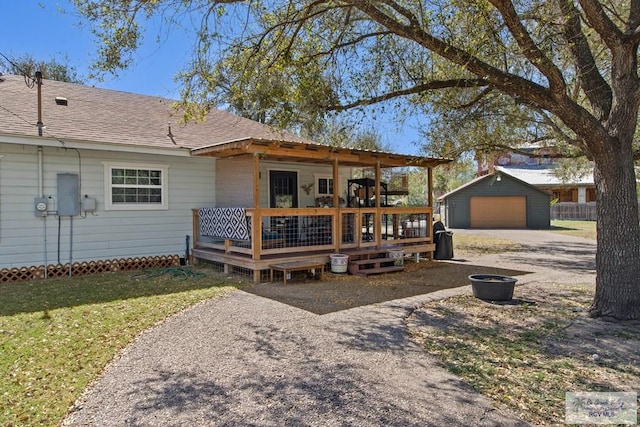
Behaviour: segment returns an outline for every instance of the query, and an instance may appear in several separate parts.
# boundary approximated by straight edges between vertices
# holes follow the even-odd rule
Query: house
[[[504,152],[492,159],[478,162],[478,177],[494,171],[500,171],[537,187],[552,194],[552,199],[558,202],[586,203],[595,202],[595,186],[592,173],[563,180],[554,173],[554,169],[558,167],[558,160],[554,155],[553,148],[529,147],[520,149],[519,152]]]
[[[478,176],[497,171],[507,174],[550,193],[552,197],[551,212],[551,219],[595,220],[596,213],[595,198],[595,185],[592,173],[562,179],[555,171],[558,166],[558,159],[553,147],[532,147],[520,148],[517,152],[511,151],[506,151],[492,157],[478,156]]]
[[[440,197],[440,211],[444,223],[450,228],[515,228],[546,229],[550,228],[550,212],[549,207],[551,195],[535,186],[500,171],[495,171],[477,178]]]
[[[410,208],[382,206],[382,169],[412,166],[425,169],[425,190],[431,195],[431,168],[449,160],[325,146],[219,110],[212,110],[203,122],[184,124],[170,100],[47,80],[38,83],[19,76],[0,75],[0,280],[6,281],[140,267],[203,260],[219,264],[226,270],[248,271],[256,282],[264,278],[274,260],[293,261],[303,259],[327,262],[331,253],[401,246],[411,253],[428,253],[434,249],[430,230],[407,238],[401,225],[420,219],[431,225],[432,205]],[[343,202],[354,169],[373,169],[375,203],[349,208]]]

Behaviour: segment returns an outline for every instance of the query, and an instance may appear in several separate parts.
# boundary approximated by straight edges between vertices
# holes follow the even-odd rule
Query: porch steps
[[[405,267],[396,265],[395,264],[398,259],[387,257],[387,250],[363,250],[349,253],[349,257],[348,272],[354,275],[368,275],[403,271]]]

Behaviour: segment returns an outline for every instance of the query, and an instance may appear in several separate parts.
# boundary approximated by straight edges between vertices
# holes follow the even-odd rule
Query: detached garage
[[[446,225],[451,228],[515,228],[548,229],[550,225],[550,194],[509,175],[497,172],[476,179],[450,192],[439,198],[441,214]]]

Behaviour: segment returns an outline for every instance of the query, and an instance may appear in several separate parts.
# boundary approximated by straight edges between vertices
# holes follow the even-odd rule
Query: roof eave
[[[354,166],[374,166],[379,163],[381,167],[404,167],[408,166],[423,167],[433,167],[451,162],[451,159],[422,157],[417,156],[373,151],[291,141],[287,141],[253,138],[244,138],[192,149],[191,153],[195,156],[208,156],[220,158],[231,157],[241,155],[260,155],[262,159],[284,160],[323,163],[332,163],[337,159],[339,163]]]

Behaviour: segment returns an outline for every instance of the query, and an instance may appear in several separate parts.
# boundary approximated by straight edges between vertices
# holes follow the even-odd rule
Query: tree
[[[41,71],[45,79],[81,84],[85,84],[84,80],[73,66],[69,65],[67,59],[62,63],[53,58],[49,61],[39,60],[30,55],[26,54],[21,56],[12,58],[0,58],[0,72],[17,75],[34,76],[36,71]]]
[[[244,57],[236,52],[250,52],[265,60],[250,63],[262,72],[275,69],[303,68],[308,64],[321,66],[322,82],[329,82],[338,102],[334,104],[309,103],[306,107],[335,112],[373,106],[388,108],[388,102],[396,102],[395,107],[425,111],[438,118],[442,132],[450,133],[438,151],[458,154],[472,146],[510,146],[524,140],[551,141],[594,162],[598,223],[596,294],[590,309],[591,315],[628,319],[640,319],[640,232],[634,163],[640,156],[635,140],[640,102],[640,81],[638,77],[638,45],[640,41],[640,0],[378,0],[196,0],[185,2],[131,0],[118,2],[103,0],[74,0],[83,14],[93,23],[103,43],[101,67],[106,71],[125,65],[140,41],[139,19],[154,16],[177,16],[177,9],[202,16],[190,81],[186,81],[186,100],[194,94],[189,89],[197,78],[198,64],[211,64],[228,52],[236,53],[225,60]],[[233,49],[219,49],[211,39],[217,34],[233,34]]]

